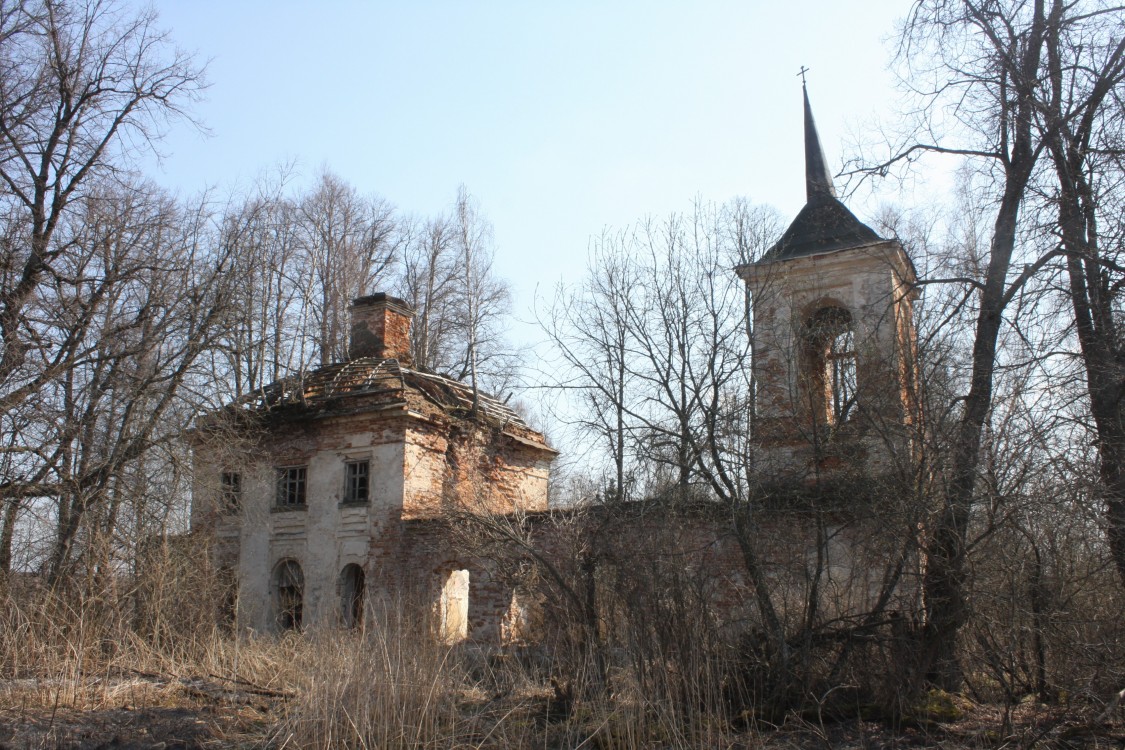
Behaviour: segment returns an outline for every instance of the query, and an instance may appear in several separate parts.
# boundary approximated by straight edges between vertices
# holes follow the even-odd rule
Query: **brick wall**
[[[408,366],[411,360],[411,327],[413,312],[403,300],[381,293],[355,299],[350,309],[351,324],[349,348],[349,358],[371,357],[380,359],[393,358]]]
[[[574,602],[566,598],[555,576],[565,581],[579,597],[584,596],[583,560],[594,559],[595,581],[603,628],[614,628],[614,618],[628,611],[658,618],[670,602],[680,601],[690,616],[703,617],[731,635],[749,633],[759,626],[755,598],[740,545],[722,508],[703,504],[688,508],[637,504],[633,507],[578,509],[531,515],[518,525],[505,543],[489,532],[474,533],[472,521],[419,520],[406,526],[414,568],[433,571],[428,585],[420,580],[418,589],[435,599],[443,572],[460,568],[471,571],[471,638],[495,640],[514,635],[540,639],[548,633],[513,633],[513,596],[537,602],[549,629],[579,618]],[[819,584],[818,606],[821,618],[856,618],[868,611],[879,594],[883,578],[901,550],[901,530],[876,513],[830,517],[821,530],[827,542],[820,559],[817,553],[817,530],[813,515],[803,511],[774,511],[761,515],[754,543],[780,617],[792,631],[801,623],[818,559],[825,565]],[[914,556],[908,561],[899,592],[889,609],[914,610],[919,562]],[[551,576],[543,573],[544,563],[554,568]],[[532,590],[520,591],[531,580]]]
[[[342,612],[340,574],[346,565],[356,563],[364,568],[368,594],[373,597],[433,596],[432,584],[460,564],[451,558],[449,540],[408,534],[410,520],[439,518],[452,509],[469,508],[492,512],[546,509],[548,474],[553,451],[529,445],[523,432],[512,435],[498,428],[451,415],[411,392],[403,404],[379,403],[348,410],[283,409],[263,417],[255,428],[207,439],[201,431],[196,438],[192,528],[216,534],[225,564],[237,569],[240,589],[239,617],[241,625],[265,631],[275,627],[274,572],[281,561],[296,560],[304,575],[304,623],[334,623]],[[479,570],[471,580],[470,620],[475,633],[487,633],[495,619],[490,599],[505,599]],[[303,507],[277,508],[277,469],[290,466],[306,467],[306,503]],[[366,505],[344,505],[345,464],[358,460],[369,461],[370,496]],[[222,511],[220,476],[225,471],[238,471],[242,478],[242,507],[236,515]]]

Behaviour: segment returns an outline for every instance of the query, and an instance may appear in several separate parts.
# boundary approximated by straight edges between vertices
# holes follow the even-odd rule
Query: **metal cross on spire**
[[[807,83],[806,78],[806,74],[810,69],[802,65],[797,75],[799,75],[802,79],[802,86],[805,87]]]

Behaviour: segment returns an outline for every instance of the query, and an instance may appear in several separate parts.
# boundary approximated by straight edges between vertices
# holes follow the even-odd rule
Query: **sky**
[[[889,66],[896,22],[909,10],[909,0],[688,2],[370,2],[263,0],[157,0],[154,6],[177,46],[208,62],[205,98],[192,109],[207,132],[180,123],[160,145],[161,158],[142,167],[158,182],[188,195],[204,189],[235,192],[282,163],[294,162],[305,181],[327,167],[366,194],[378,194],[407,214],[428,215],[448,209],[464,183],[494,225],[496,272],[513,285],[515,316],[529,321],[536,296],[548,298],[556,284],[581,280],[591,237],[643,218],[687,210],[695,199],[720,203],[737,196],[772,205],[791,218],[804,202],[799,68],[807,65],[809,92],[829,167],[838,171],[850,146],[879,117],[893,116],[896,94]],[[875,198],[857,194],[847,202],[861,218],[876,210]],[[517,324],[516,339],[535,335]]]

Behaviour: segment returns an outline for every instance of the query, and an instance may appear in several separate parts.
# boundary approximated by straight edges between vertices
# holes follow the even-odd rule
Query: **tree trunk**
[[[1125,584],[1125,402],[1122,397],[1125,390],[1125,368],[1120,364],[1125,353],[1116,350],[1122,334],[1114,317],[1111,300],[1104,293],[1103,273],[1097,262],[1097,240],[1091,229],[1085,229],[1077,197],[1071,189],[1063,188],[1060,200],[1060,217],[1064,244],[1069,254],[1067,261],[1070,297],[1082,354],[1099,454],[1099,474],[1105,507],[1106,532],[1112,558],[1121,580]]]
[[[962,676],[956,653],[957,636],[967,617],[965,595],[967,543],[983,429],[991,409],[998,337],[1007,300],[1006,280],[1015,246],[1019,212],[1039,150],[1033,147],[1031,127],[1035,108],[1033,87],[1039,63],[1045,22],[1043,0],[1035,0],[1035,14],[1021,58],[1010,63],[1019,67],[1005,71],[1014,101],[1001,104],[1006,110],[1000,113],[1001,138],[1006,142],[1010,126],[1014,132],[1011,148],[1002,155],[1005,171],[1004,193],[995,220],[988,267],[982,291],[974,341],[970,387],[954,441],[951,473],[940,512],[927,546],[923,590],[926,620],[922,633],[922,651],[928,682],[952,692],[961,688]]]
[[[6,578],[11,573],[12,557],[12,548],[14,536],[14,529],[19,510],[20,502],[18,498],[8,498],[5,502],[2,520],[0,524],[0,579]]]

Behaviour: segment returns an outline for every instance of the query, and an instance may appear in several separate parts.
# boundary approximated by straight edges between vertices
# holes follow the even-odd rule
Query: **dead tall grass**
[[[650,652],[637,647],[608,653],[606,679],[576,662],[560,661],[560,649],[542,645],[500,652],[467,644],[450,647],[432,638],[425,618],[396,606],[370,613],[364,630],[313,629],[279,636],[238,634],[220,626],[181,627],[175,640],[154,636],[121,592],[105,592],[98,601],[32,588],[17,595],[0,591],[0,744],[22,747],[88,747],[94,735],[109,742],[141,727],[149,734],[127,746],[176,742],[185,747],[227,746],[297,748],[594,748],[604,750],[754,746],[793,747],[820,736],[819,748],[840,741],[864,741],[813,718],[785,720],[802,739],[790,745],[784,730],[767,736],[732,712],[715,686],[729,683],[731,664],[706,649]],[[973,737],[996,728],[985,709],[964,701],[976,724],[958,732]],[[91,734],[90,724],[116,721],[100,735]],[[38,727],[11,735],[13,720]],[[854,731],[884,731],[859,723]],[[164,720],[163,736],[152,728]]]
[[[127,686],[144,682],[144,690],[151,690],[153,676],[168,681],[203,676],[267,685],[281,684],[284,670],[299,647],[285,642],[233,638],[213,621],[175,640],[154,638],[149,627],[139,627],[134,598],[112,588],[95,597],[64,589],[52,590],[32,584],[0,591],[0,702],[24,705],[48,705],[54,708],[90,709],[138,702]]]
[[[327,747],[410,748],[439,744],[458,735],[462,722],[458,712],[458,695],[467,684],[460,657],[449,647],[418,634],[427,632],[398,611],[386,611],[367,617],[368,626],[357,632],[330,630],[312,632],[299,639],[301,646],[285,670],[285,682],[296,697],[284,705],[273,738],[282,747],[317,748]]]
[[[599,749],[728,747],[760,744],[765,724],[755,681],[755,649],[732,642],[702,616],[705,610],[691,601],[618,594],[619,605],[602,618],[602,640],[592,645],[563,627],[545,630],[545,640],[505,651],[467,644],[448,646],[435,639],[426,613],[392,602],[368,611],[363,630],[350,631],[322,628],[280,635],[243,633],[220,623],[213,603],[222,597],[203,579],[170,577],[141,585],[119,581],[91,595],[88,589],[46,589],[29,578],[0,592],[0,745],[24,747],[85,747],[83,723],[117,721],[103,737],[167,717],[165,742],[186,731],[204,732],[185,747],[228,746],[297,748],[595,748]],[[828,737],[834,730],[823,698],[814,710],[780,715],[777,724],[799,723],[803,732]],[[877,659],[877,643],[867,652],[866,666],[875,677],[892,659]],[[963,701],[954,713],[987,718],[987,707]],[[1006,714],[984,728],[1010,734],[1017,720]],[[38,723],[39,733],[5,734],[13,722]],[[1062,721],[1067,715],[1060,699],[1054,709]],[[1075,680],[1060,683],[1077,696]],[[857,703],[855,715],[875,716]],[[1066,677],[1061,664],[1049,674]],[[867,679],[858,669],[847,678]],[[1096,653],[1114,653],[1103,643]],[[1120,635],[1119,625],[1104,632]]]
[[[324,629],[280,635],[237,634],[184,613],[178,625],[141,619],[129,591],[105,591],[97,599],[32,587],[0,593],[0,705],[17,710],[19,721],[65,713],[100,721],[109,713],[167,707],[199,712],[222,739],[222,722],[252,713],[237,734],[243,744],[289,748],[544,747],[594,747],[606,750],[637,747],[688,748],[721,744],[733,734],[716,711],[711,717],[703,692],[713,678],[702,673],[688,680],[677,679],[678,696],[652,694],[626,665],[614,665],[609,689],[594,691],[584,684],[595,677],[572,669],[565,680],[546,647],[506,655],[468,644],[450,647],[430,637],[425,618],[395,605],[370,614],[359,632]],[[62,746],[81,731],[54,728],[30,746]],[[176,638],[165,637],[172,626],[178,628]],[[683,688],[698,683],[697,696]],[[183,621],[200,623],[188,629]]]

